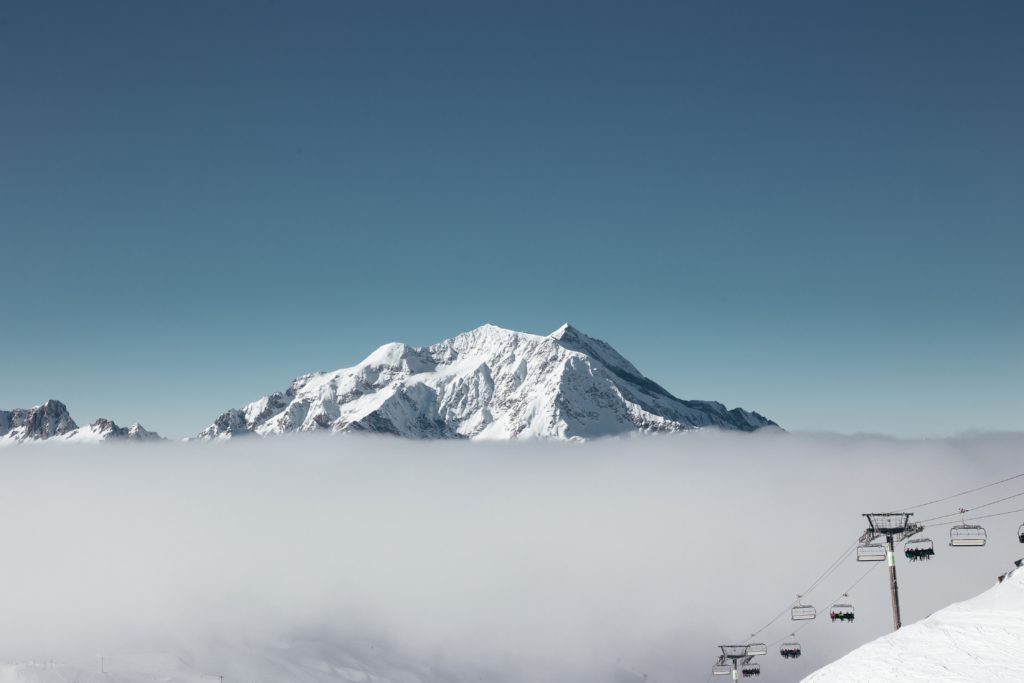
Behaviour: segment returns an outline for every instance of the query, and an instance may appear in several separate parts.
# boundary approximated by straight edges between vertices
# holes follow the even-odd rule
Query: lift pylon
[[[897,512],[888,513],[864,513],[863,516],[867,518],[869,525],[860,538],[861,544],[868,544],[875,539],[884,536],[886,540],[887,560],[889,571],[889,578],[893,617],[894,630],[898,630],[901,626],[901,620],[895,564],[894,544],[923,531],[923,525],[909,521],[913,513]]]

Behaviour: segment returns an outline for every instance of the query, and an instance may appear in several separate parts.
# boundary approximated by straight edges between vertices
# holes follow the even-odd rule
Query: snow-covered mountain
[[[1020,683],[1024,677],[1024,570],[1018,569],[1007,575],[1004,580],[975,598],[947,607],[918,622],[866,644],[804,679],[803,683],[952,682]]]
[[[718,402],[679,399],[648,378],[604,341],[593,339],[566,324],[546,337],[485,325],[423,349],[397,343],[383,345],[354,367],[300,376],[286,389],[224,414],[197,436],[202,439],[219,439],[248,434],[271,435],[297,431],[376,432],[415,438],[457,438],[508,439],[529,438],[586,439],[629,432],[670,432],[705,427],[750,431],[776,424],[759,414],[736,408],[730,410]]]
[[[84,443],[111,440],[128,440],[137,441],[162,439],[157,433],[148,431],[137,423],[127,427],[120,427],[110,420],[100,418],[90,425],[80,428],[73,419],[64,403],[52,399],[43,404],[27,409],[16,409],[9,411],[0,410],[0,445],[18,443],[43,441]]]

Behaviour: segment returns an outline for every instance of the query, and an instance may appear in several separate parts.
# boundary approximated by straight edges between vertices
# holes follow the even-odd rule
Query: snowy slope
[[[158,434],[146,430],[137,423],[127,427],[120,427],[110,420],[101,418],[86,427],[79,427],[72,418],[66,406],[61,402],[52,399],[43,404],[29,409],[16,409],[9,411],[0,411],[0,446],[5,445],[46,441],[52,442],[95,443],[110,440],[126,440],[137,441],[162,439]]]
[[[749,431],[775,424],[757,413],[728,408],[717,402],[680,400],[646,377],[608,344],[589,337],[567,324],[546,337],[486,325],[422,349],[396,343],[383,345],[355,367],[298,377],[287,390],[264,397],[242,408],[226,412],[197,436],[203,439],[217,439],[246,434],[270,435],[296,431],[375,432],[417,438],[519,439],[524,438],[586,439],[629,432],[670,432],[705,427]]]
[[[1017,569],[1003,581],[977,597],[945,608],[918,622],[864,645],[804,679],[804,683],[933,682],[1024,682],[1024,570]]]
[[[380,648],[368,643],[345,643],[309,639],[270,644],[235,646],[221,645],[189,652],[158,651],[108,655],[69,662],[57,661],[0,663],[0,683],[176,683],[209,683],[222,677],[227,682],[286,681],[293,683],[438,683],[448,679],[427,667],[405,666]]]

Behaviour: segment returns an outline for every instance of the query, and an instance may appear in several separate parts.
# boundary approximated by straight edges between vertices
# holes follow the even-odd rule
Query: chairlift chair
[[[864,544],[857,547],[856,559],[860,562],[867,562],[882,561],[886,559],[887,555],[887,550],[885,546],[880,544]]]
[[[791,620],[799,621],[816,619],[816,611],[813,606],[800,603],[798,595],[798,601],[791,609]]]
[[[766,655],[768,651],[767,645],[763,643],[755,643],[747,645],[746,654],[750,656],[755,656]]]
[[[723,655],[718,658],[713,666],[712,671],[712,675],[731,675],[733,670],[732,666],[724,655]]]
[[[790,641],[788,642],[784,642],[780,647],[780,655],[786,659],[792,659],[799,658],[802,653],[801,645],[795,641]],[[794,634],[790,634],[792,638]]]
[[[842,621],[853,622],[854,620],[855,612],[854,608],[851,604],[843,603],[832,604],[830,612],[830,617],[833,622],[837,621],[844,622]]]
[[[1023,524],[1019,527],[1018,532],[1018,537],[1020,542],[1024,544],[1024,524]]]
[[[985,528],[979,525],[965,524],[954,525],[950,530],[950,538],[949,545],[955,547],[978,547],[986,545],[987,539],[987,534]]]
[[[760,675],[760,665],[755,663],[751,663],[742,665],[741,669],[741,673],[744,678],[752,677]]]
[[[911,561],[928,560],[934,556],[934,544],[930,539],[924,538],[918,539],[911,539],[906,542],[904,546],[904,550],[906,558]]]

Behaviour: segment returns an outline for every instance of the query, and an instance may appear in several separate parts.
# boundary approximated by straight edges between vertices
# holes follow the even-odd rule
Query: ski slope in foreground
[[[1018,568],[998,584],[975,598],[949,606],[916,623],[905,626],[899,631],[870,642],[804,679],[803,683],[904,682],[1024,682],[1024,570]]]
[[[280,681],[299,683],[413,683],[438,682],[444,680],[445,673],[406,667],[391,654],[371,644],[350,642],[345,644],[315,639],[304,639],[258,646],[215,646],[189,651],[118,654],[90,657],[71,662],[61,661],[0,663],[0,683],[209,683],[221,680],[270,683]]]

